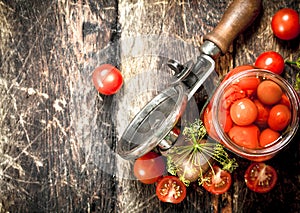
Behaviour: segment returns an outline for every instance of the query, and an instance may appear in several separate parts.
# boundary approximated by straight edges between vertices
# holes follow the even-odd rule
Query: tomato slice
[[[158,183],[156,189],[156,194],[161,201],[166,202],[177,204],[184,200],[186,196],[186,187],[183,182],[181,182],[179,178],[175,176],[164,176]]]
[[[231,175],[230,173],[226,171],[221,169],[220,167],[215,165],[214,167],[213,165],[213,170],[214,171],[210,170],[204,175],[204,178],[207,180],[203,183],[203,187],[208,191],[211,193],[216,194],[222,194],[226,192],[230,188],[232,181]]]
[[[258,163],[252,163],[248,168],[246,171],[244,176],[247,187],[254,192],[263,193],[269,192],[272,188],[273,189],[276,184],[277,180],[277,173],[274,168],[262,162]]]

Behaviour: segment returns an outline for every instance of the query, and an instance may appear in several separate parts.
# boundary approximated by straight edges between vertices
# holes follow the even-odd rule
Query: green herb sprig
[[[287,64],[296,65],[299,70],[296,75],[295,83],[294,87],[296,91],[299,91],[300,89],[300,57],[297,57],[299,58],[295,61],[286,60],[285,63]]]
[[[238,165],[235,159],[231,159],[227,153],[222,145],[217,142],[213,140],[209,140],[205,139],[207,132],[201,120],[197,118],[197,120],[188,126],[184,128],[183,133],[185,140],[186,144],[181,146],[176,146],[172,148],[168,154],[167,159],[167,169],[170,174],[179,176],[180,180],[188,186],[191,181],[186,178],[186,174],[189,173],[198,172],[198,181],[200,185],[206,181],[203,176],[205,171],[203,171],[202,167],[206,162],[212,170],[212,159],[219,163],[222,167],[222,169],[231,172],[238,167]],[[185,166],[183,167],[183,163]]]

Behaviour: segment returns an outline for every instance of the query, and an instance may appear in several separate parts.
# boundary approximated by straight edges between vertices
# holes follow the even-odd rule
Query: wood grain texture
[[[161,61],[164,57],[176,59],[184,63],[194,58],[199,55],[198,49],[191,46],[198,47],[202,42],[203,35],[207,32],[212,29],[212,25],[216,24],[225,8],[226,2],[220,3],[216,8],[204,1],[200,2],[168,1],[148,1],[120,1],[119,7],[120,15],[120,24],[122,28],[121,41],[126,42],[127,37],[133,37],[139,39],[140,34],[145,36],[146,41],[156,41],[151,48],[154,54],[139,57],[132,64],[132,60],[128,60],[129,64],[121,68],[126,78],[128,72],[131,76],[134,71],[145,73],[149,72],[150,81],[145,82],[143,77],[136,81],[138,85],[148,83],[145,87],[137,86],[138,90],[135,88],[137,84],[132,84],[132,88],[128,88],[125,95],[132,91],[138,94],[133,100],[141,107],[143,106],[151,99],[143,99],[143,95],[151,91],[155,94],[163,88],[168,86],[168,80],[171,74],[164,76],[160,73],[169,71],[162,68]],[[214,208],[209,195],[200,190],[200,196],[191,190],[186,202],[179,205],[175,205],[163,203],[156,205],[159,203],[155,193],[155,185],[146,186],[136,181],[127,182],[122,181],[118,184],[121,195],[119,200],[121,205],[119,211],[130,212],[199,212]],[[125,166],[125,162],[121,161],[117,161],[118,171],[126,171],[130,173],[130,164]],[[173,43],[165,49],[164,54],[161,54],[162,44],[166,41]],[[229,66],[230,60],[225,60],[223,64]],[[119,101],[118,105],[129,106]],[[118,134],[123,132],[118,130],[119,125],[116,125]],[[121,112],[125,113],[131,110],[130,108]],[[143,47],[142,43],[135,48]],[[158,38],[151,39],[154,34]],[[156,51],[156,44],[160,50]],[[118,123],[123,123],[124,119]],[[210,26],[207,22],[210,22]]]
[[[0,194],[0,212],[177,212],[300,212],[299,175],[299,133],[289,147],[268,162],[278,171],[279,178],[278,183],[272,192],[267,194],[257,194],[248,190],[243,179],[243,174],[250,162],[238,157],[239,167],[233,174],[234,183],[227,193],[218,196],[210,194],[194,183],[189,187],[187,199],[183,203],[176,205],[159,202],[155,196],[155,185],[144,185],[133,179],[131,162],[125,161],[115,153],[117,140],[130,120],[149,99],[168,86],[173,79],[165,64],[169,57],[184,62],[197,56],[204,35],[212,30],[218,23],[230,0],[169,1],[161,0],[131,0],[108,1],[81,0],[77,1],[65,0],[46,1],[30,0],[0,0]],[[279,51],[285,59],[295,60],[299,55],[299,39],[285,43],[275,38],[270,28],[270,17],[279,9],[285,7],[300,8],[300,1],[277,0],[271,2],[263,0],[263,8],[259,17],[244,33],[237,38],[226,54],[216,60],[216,71],[222,76],[235,66],[243,64],[252,64],[260,53],[269,50]],[[91,82],[91,74],[94,68],[103,63],[112,63],[121,69],[125,82],[123,87],[119,93],[109,97],[100,95],[95,91]],[[285,76],[292,84],[294,81],[295,67],[286,66]]]
[[[108,147],[113,149],[112,136],[113,131],[110,120],[110,98],[98,96],[95,92],[91,83],[90,75],[94,67],[107,59],[98,54],[117,34],[117,9],[116,2],[108,2],[81,1],[75,2],[62,0],[53,2],[27,1],[17,1],[1,2],[1,22],[3,26],[1,32],[1,95],[1,158],[1,211],[8,210],[12,212],[74,212],[95,210],[99,208],[108,211],[113,211],[115,203],[115,184],[112,174],[101,170],[112,171],[116,167],[108,151]],[[116,48],[112,48],[106,57],[111,58],[115,53]]]

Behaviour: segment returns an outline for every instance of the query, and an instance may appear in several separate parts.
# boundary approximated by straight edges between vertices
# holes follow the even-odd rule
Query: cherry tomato
[[[215,139],[215,140],[219,140],[219,137],[218,137],[215,129],[213,123],[211,106],[210,103],[205,109],[203,115],[203,122],[209,136]],[[223,129],[223,131],[227,133],[231,128],[233,124],[232,120],[228,111],[229,110],[223,109],[222,112],[219,113],[219,121],[220,125]]]
[[[223,108],[225,109],[229,109],[232,103],[236,102],[235,101],[243,98],[247,96],[246,95],[245,91],[240,88],[239,86],[235,85],[229,85],[224,92],[224,94],[222,98],[223,100]]]
[[[134,174],[137,179],[143,183],[147,184],[151,184],[156,182],[165,172],[166,165],[165,161],[163,157],[156,153],[152,151],[148,153],[137,159],[136,160],[134,164]]]
[[[276,131],[280,131],[286,128],[290,122],[291,118],[291,112],[287,106],[282,104],[277,104],[271,108],[268,120],[268,124],[270,128]]]
[[[257,148],[259,147],[259,143],[258,141],[260,132],[259,128],[255,125],[251,124],[252,125],[244,126],[233,126],[230,130],[228,134],[231,140],[238,145],[242,147],[253,149]]]
[[[261,147],[265,147],[267,146],[278,139],[280,137],[280,133],[269,128],[264,129],[261,133],[259,138],[259,142]]]
[[[291,108],[291,104],[289,99],[286,94],[283,94],[281,99],[279,103],[285,105],[290,109]]]
[[[219,122],[225,133],[229,132],[229,131],[232,127],[233,126],[233,122],[229,112],[228,110],[222,110],[219,115]]]
[[[243,90],[256,90],[258,86],[260,83],[260,79],[259,79],[255,77],[244,77],[246,78],[242,78],[238,80],[240,81],[235,84],[240,87]]]
[[[204,178],[208,180],[203,183],[203,187],[209,192],[213,194],[222,194],[226,192],[230,188],[232,181],[231,174],[228,172],[224,170],[223,170],[218,166],[213,166],[213,171],[211,170],[208,171],[204,176]]]
[[[271,27],[275,36],[283,40],[290,40],[295,38],[299,35],[300,31],[299,17],[298,12],[294,10],[289,8],[285,8],[276,12],[272,19],[271,23]]]
[[[256,68],[252,65],[248,64],[246,65],[241,65],[234,68],[229,72],[227,74],[224,78],[222,82],[226,81],[229,78],[234,75],[243,71],[254,69]]]
[[[204,111],[203,119],[203,123],[206,129],[209,136],[217,140],[220,138],[218,137],[215,129],[213,124],[212,113],[210,106],[207,106]]]
[[[264,105],[257,99],[256,99],[253,101],[257,108],[258,112],[258,114],[255,122],[259,127],[264,128],[267,126],[267,123],[269,115],[270,108],[268,106]]]
[[[164,176],[158,183],[156,189],[156,194],[161,201],[166,202],[177,204],[184,200],[186,196],[186,186],[181,182],[179,178],[175,176]]]
[[[255,192],[264,193],[269,192],[275,185],[277,181],[277,173],[274,168],[261,162],[262,163],[252,163],[248,168],[245,173],[244,177],[247,187],[251,190]]]
[[[253,101],[252,101],[248,98],[244,98],[238,100],[233,103],[230,109],[230,115],[233,122],[238,125],[244,126],[252,124],[256,119],[258,114],[257,108]]]
[[[257,90],[257,96],[260,101],[264,104],[271,105],[278,103],[281,99],[283,94],[283,92],[280,86],[276,83],[270,80],[265,80],[258,85]]]
[[[269,52],[265,52],[258,56],[258,57],[255,62],[255,66],[262,69],[268,70],[272,72],[280,75],[283,72],[285,63],[283,57],[278,53],[274,51],[267,51]]]
[[[123,78],[120,71],[115,67],[109,64],[102,64],[93,71],[92,78],[95,87],[98,91],[100,93],[106,95],[111,95],[116,93],[121,87],[123,83]]]

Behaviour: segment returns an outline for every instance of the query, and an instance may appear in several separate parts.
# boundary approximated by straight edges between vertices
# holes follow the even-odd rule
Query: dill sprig
[[[300,71],[298,71],[296,75],[296,77],[294,87],[295,90],[298,91],[300,90]],[[300,57],[297,57],[299,58],[295,61],[286,60],[285,63],[295,65],[299,68],[297,69],[300,69]]]
[[[167,158],[167,169],[170,174],[179,176],[180,180],[188,186],[191,181],[186,178],[186,174],[196,172],[198,176],[198,180],[200,185],[205,181],[204,177],[204,173],[207,169],[204,170],[202,167],[206,164],[212,169],[212,164],[211,164],[213,160],[217,162],[222,165],[222,169],[231,172],[235,169],[238,165],[235,159],[231,159],[227,153],[222,145],[215,141],[205,139],[207,132],[201,120],[197,118],[197,120],[188,126],[184,128],[183,133],[185,139],[186,145],[178,146],[173,147],[169,152]]]

